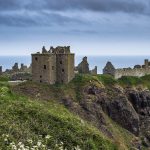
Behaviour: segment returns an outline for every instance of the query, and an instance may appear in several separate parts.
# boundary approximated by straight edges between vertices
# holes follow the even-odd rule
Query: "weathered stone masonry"
[[[60,47],[60,46],[55,48],[51,47],[49,51],[46,50],[44,46],[41,53],[32,54],[32,77],[33,81],[38,82],[42,82],[51,84],[60,83],[67,83],[73,79],[74,77],[74,54],[70,52],[70,47]]]
[[[146,58],[144,65],[140,66],[142,65],[135,65],[134,68],[127,68],[115,69],[115,67],[110,63],[112,62],[107,62],[107,63],[104,69],[103,70],[103,74],[109,74],[114,76],[115,78],[116,79],[121,78],[123,76],[132,76],[141,77],[145,75],[149,75],[150,73],[150,63]]]

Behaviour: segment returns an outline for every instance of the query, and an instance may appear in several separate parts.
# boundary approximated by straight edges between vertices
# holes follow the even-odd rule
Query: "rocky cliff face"
[[[117,86],[115,88],[115,86],[100,88],[94,85],[87,85],[89,86],[85,86],[82,90],[82,97],[79,103],[75,103],[72,99],[66,98],[62,99],[63,104],[69,109],[79,115],[83,118],[93,123],[110,137],[113,138],[113,136],[109,130],[107,125],[108,123],[105,118],[105,116],[106,116],[110,117],[113,121],[117,123],[132,133],[136,136],[141,138],[141,142],[140,139],[136,144],[136,146],[139,150],[142,144],[143,145],[147,147],[147,148],[150,147],[150,90],[146,90],[129,88],[122,89],[124,88]]]

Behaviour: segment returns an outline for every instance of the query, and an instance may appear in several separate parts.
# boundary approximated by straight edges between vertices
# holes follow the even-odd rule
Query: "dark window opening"
[[[40,80],[40,83],[42,83],[42,80]]]
[[[46,69],[46,65],[44,65],[44,69]]]
[[[41,74],[40,77],[41,78],[42,78]]]
[[[54,66],[52,66],[52,70],[54,70]]]
[[[62,61],[60,61],[60,64],[62,64]]]
[[[64,72],[64,69],[62,69],[62,72]]]
[[[35,58],[36,62],[38,59],[36,56]]]

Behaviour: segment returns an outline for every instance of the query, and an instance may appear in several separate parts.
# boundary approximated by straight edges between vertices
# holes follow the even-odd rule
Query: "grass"
[[[63,146],[69,150],[74,147],[79,146],[83,150],[95,150],[99,149],[106,150],[114,150],[118,147],[110,141],[112,140],[107,139],[101,132],[91,125],[86,123],[78,117],[71,113],[65,108],[61,105],[52,100],[48,102],[39,101],[34,99],[34,100],[30,99],[26,97],[15,94],[10,91],[9,87],[5,86],[0,86],[0,115],[1,113],[0,120],[0,149],[6,150],[7,148],[2,138],[2,134],[8,134],[10,138],[9,142],[13,141],[16,143],[21,142],[26,143],[27,139],[33,139],[33,141],[37,141],[40,134],[42,139],[47,135],[51,135],[51,140],[47,144],[48,147],[55,149],[55,144],[63,142]]]
[[[0,82],[6,82],[10,80],[9,76],[0,75]]]
[[[139,77],[133,77],[129,76],[127,77],[123,77],[119,79],[118,80],[118,84],[120,84],[122,86],[132,86],[130,87],[135,86],[143,85],[141,86],[146,87],[149,89],[150,89],[150,75],[145,75],[147,76]]]
[[[134,77],[123,77],[117,80],[115,80],[112,76],[106,75],[84,75],[78,74],[69,84],[63,85],[59,84],[55,85],[37,84],[29,81],[21,84],[22,88],[28,89],[43,92],[43,99],[46,94],[50,95],[49,101],[43,101],[38,98],[30,98],[26,95],[25,97],[21,95],[20,91],[18,91],[18,94],[11,92],[9,84],[6,81],[8,80],[0,80],[0,141],[0,149],[4,150],[7,149],[1,134],[9,134],[10,138],[10,141],[14,141],[16,143],[21,142],[25,143],[29,139],[33,139],[33,141],[38,141],[40,134],[43,140],[46,135],[50,135],[51,139],[47,144],[51,149],[56,149],[55,145],[62,142],[64,143],[64,147],[70,150],[74,147],[79,146],[83,150],[104,150],[127,149],[130,147],[131,138],[135,138],[129,132],[123,129],[108,118],[105,120],[109,122],[109,128],[107,129],[111,130],[115,138],[116,143],[112,142],[112,140],[106,137],[95,127],[88,122],[88,123],[77,116],[68,111],[64,106],[57,103],[57,100],[65,96],[71,97],[78,102],[82,99],[82,90],[85,86],[92,85],[102,88],[104,87],[107,88],[117,84],[123,86],[135,86],[142,85],[150,88],[150,75],[145,76],[140,78]],[[121,146],[118,148],[117,146]]]

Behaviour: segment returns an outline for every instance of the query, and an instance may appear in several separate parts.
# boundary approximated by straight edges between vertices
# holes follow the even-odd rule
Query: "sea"
[[[112,62],[112,63],[115,67],[116,68],[124,68],[133,67],[138,64],[140,65],[144,64],[144,59],[150,59],[150,56],[88,56],[88,60],[90,68],[91,69],[93,69],[96,65],[98,68],[98,73],[101,74],[103,69],[107,62],[108,61]],[[3,66],[3,71],[5,71],[7,69],[11,69],[14,64],[15,63],[17,62],[20,66],[22,62],[23,63],[28,66],[31,64],[31,56],[0,56],[0,66]],[[77,65],[83,60],[81,59],[85,56],[76,56],[75,59],[75,65]]]

